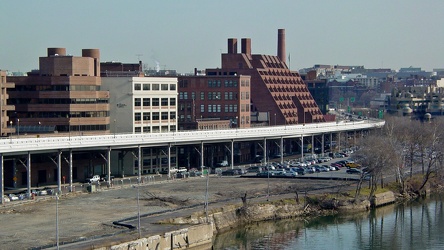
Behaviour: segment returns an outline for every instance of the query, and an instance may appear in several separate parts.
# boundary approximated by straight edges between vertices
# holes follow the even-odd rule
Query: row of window
[[[134,86],[134,90],[137,91],[143,90],[144,91],[148,91],[152,90],[157,91],[161,90],[163,91],[172,90],[176,90],[176,84],[158,84],[152,83],[154,84],[146,83],[142,83],[144,84],[139,83],[135,83]]]
[[[41,111],[39,112],[26,112],[28,118],[76,118],[103,117],[109,117],[109,112],[107,111],[93,111],[67,112],[68,111],[62,112],[45,112]]]
[[[237,100],[238,96],[237,92],[223,92],[224,95],[222,97],[222,92],[200,92],[200,100],[205,100],[205,94],[207,94],[207,99],[210,100],[222,100],[223,97],[223,100]],[[187,100],[188,98],[188,92],[179,92],[179,99],[182,100]],[[250,96],[250,92],[241,92],[241,96],[242,100],[249,100]],[[191,99],[195,101],[195,92],[191,92]]]
[[[16,87],[11,89],[11,91],[100,91],[100,86],[94,85],[16,85]]]
[[[224,87],[237,87],[238,85],[238,84],[237,80],[224,80]],[[208,80],[208,87],[221,87],[221,80]]]
[[[168,126],[160,126],[162,127],[156,126],[151,126],[153,127],[148,126],[144,126],[143,129],[143,133],[149,133],[154,132],[152,133],[161,132],[176,131],[176,127],[177,126],[173,125],[169,127],[169,131],[168,128]],[[140,127],[135,127],[135,133],[142,133],[142,128]]]
[[[154,120],[156,121],[161,120],[176,119],[176,112],[148,112],[140,113],[142,112],[138,112],[134,114],[134,121],[141,121],[143,118],[143,121],[147,121]]]
[[[220,113],[221,111],[221,107],[223,107],[219,104],[208,104],[207,107],[207,111],[205,111],[205,105],[201,104],[203,105],[200,105],[200,112],[202,113],[206,112],[211,113]],[[225,113],[236,112],[238,111],[238,105],[234,104],[225,104],[224,107],[224,111]]]
[[[176,104],[176,98],[135,98],[134,101],[134,105],[135,107],[139,107],[143,104],[144,107],[149,107],[151,106],[158,107],[160,103],[160,106],[175,106]]]
[[[107,104],[109,99],[93,98],[74,98],[76,99],[62,98],[64,99],[59,98],[31,99],[27,98],[27,99],[18,99],[13,98],[15,99],[10,99],[8,100],[10,104],[63,104]]]

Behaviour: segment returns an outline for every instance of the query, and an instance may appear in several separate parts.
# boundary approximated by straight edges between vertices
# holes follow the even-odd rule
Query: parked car
[[[355,168],[349,168],[351,169],[347,169],[346,172],[348,174],[361,174],[363,173],[359,170]]]
[[[101,174],[100,181],[108,181],[108,175],[107,174],[103,174],[102,176]],[[113,181],[114,177],[114,176],[111,175],[111,181]]]
[[[234,168],[236,169],[229,169],[222,171],[221,175],[224,176],[235,176],[245,174],[245,173],[242,169],[238,168]]]
[[[10,202],[10,198],[8,196],[4,195],[3,198],[4,202],[7,203],[5,202]]]
[[[262,172],[258,173],[257,172],[257,176],[262,177],[269,177],[274,176],[274,173],[270,171],[271,172],[267,171]]]
[[[294,167],[290,169],[292,170],[291,171],[295,172],[299,175],[305,175],[306,171],[304,168],[298,167]]]
[[[346,162],[346,167],[349,168],[360,168],[361,166],[361,165],[354,162],[348,162],[347,164]]]
[[[86,182],[91,183],[99,182],[100,181],[100,177],[99,175],[95,175],[86,179]]]
[[[9,194],[8,196],[10,201],[15,201],[19,200],[19,197],[14,194]]]
[[[262,172],[262,167],[258,166],[254,166],[247,168],[246,172],[247,171],[249,173],[257,173]]]
[[[299,174],[297,172],[290,170],[288,171],[286,171],[283,175],[287,177],[295,177]]]

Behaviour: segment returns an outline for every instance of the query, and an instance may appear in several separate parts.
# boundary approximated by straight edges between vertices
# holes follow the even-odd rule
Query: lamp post
[[[116,123],[116,119],[114,119],[114,139],[116,136],[116,129],[117,131]]]
[[[8,122],[10,123],[10,130],[11,128],[10,137],[10,141],[12,144],[12,121]]]
[[[239,128],[238,117],[237,115],[236,118],[236,128]]]
[[[21,119],[17,118],[17,136],[19,139],[20,132],[19,127],[20,125],[19,124],[20,120]]]
[[[276,113],[274,113],[274,125],[276,126],[277,125],[276,122]]]

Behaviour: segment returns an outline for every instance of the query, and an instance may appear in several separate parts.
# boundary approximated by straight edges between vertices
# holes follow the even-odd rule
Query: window
[[[175,106],[176,104],[176,99],[174,98],[170,98],[170,106]]]
[[[203,113],[205,112],[205,105],[201,104],[200,107],[200,112]]]
[[[143,106],[145,107],[149,107],[150,105],[150,98],[143,98]]]
[[[143,121],[149,121],[150,119],[150,113],[143,113]]]
[[[158,121],[159,119],[159,112],[154,112],[152,115],[152,120]]]
[[[173,119],[171,120],[176,119],[176,113],[174,112],[170,112],[170,119]]]
[[[143,84],[143,90],[146,91],[150,90],[150,84]]]
[[[179,92],[179,99],[182,100],[183,98],[183,92]]]
[[[211,113],[212,111],[212,105],[209,104],[208,107],[208,112]]]
[[[161,119],[164,120],[168,120],[168,112],[162,112],[161,115]]]
[[[152,106],[158,107],[159,105],[159,98],[153,98],[152,101]]]
[[[226,103],[224,106],[224,112],[229,112],[228,106]]]
[[[200,92],[200,98],[201,100],[205,100],[205,92]]]
[[[191,92],[191,99],[194,100],[195,100],[196,96],[195,98],[195,92]]]
[[[141,132],[141,128],[139,127],[135,127],[135,131],[136,133],[140,133]]]
[[[141,84],[136,83],[135,85],[134,83],[134,90],[141,90]]]
[[[137,121],[141,121],[141,113],[135,113],[135,119],[133,120]]]
[[[134,106],[136,107],[140,107],[141,105],[141,99],[139,98],[135,98],[134,102]]]
[[[221,104],[217,105],[217,112],[220,113],[221,111],[221,105],[219,105]]]
[[[159,84],[153,84],[152,89],[153,90],[159,90],[159,86],[160,88]]]
[[[161,98],[161,106],[168,106],[168,98]]]
[[[184,98],[185,100],[188,99],[188,93],[186,92],[184,92],[183,100]]]
[[[170,84],[170,90],[176,90],[176,84]]]
[[[161,90],[168,90],[168,84],[161,84]]]

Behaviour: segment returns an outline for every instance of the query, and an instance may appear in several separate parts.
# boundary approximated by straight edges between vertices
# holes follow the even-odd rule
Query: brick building
[[[13,127],[11,122],[9,119],[8,112],[14,111],[14,109],[15,109],[13,105],[8,105],[8,99],[9,97],[6,91],[6,89],[14,88],[14,83],[8,82],[6,80],[6,72],[4,71],[0,71],[0,136],[7,136],[12,134],[15,133],[15,127]]]
[[[290,70],[287,66],[286,62],[285,43],[285,30],[279,28],[278,33],[278,41],[277,56],[271,55],[252,54],[251,47],[251,39],[245,37],[241,41],[241,53],[238,53],[238,48],[237,39],[233,38],[228,39],[228,53],[222,55],[222,67],[219,69],[206,69],[207,76],[246,75],[251,77],[250,85],[251,93],[250,97],[251,101],[251,112],[267,112],[270,118],[274,116],[275,125],[294,124],[317,122],[324,122],[325,120],[321,111],[298,73]]]
[[[83,49],[81,57],[68,55],[65,48],[48,48],[46,57],[39,57],[39,69],[28,73],[28,76],[10,76],[7,80],[15,83],[15,88],[8,90],[10,98],[10,104],[15,105],[15,112],[11,112],[11,119],[22,134],[33,133],[93,133],[109,132],[109,92],[100,90],[101,83],[100,72],[100,53],[98,49]]]
[[[200,130],[215,129],[238,128],[243,128],[250,127],[250,76],[235,75],[201,76],[179,76],[179,107],[178,111],[179,117],[179,130],[199,129]]]

